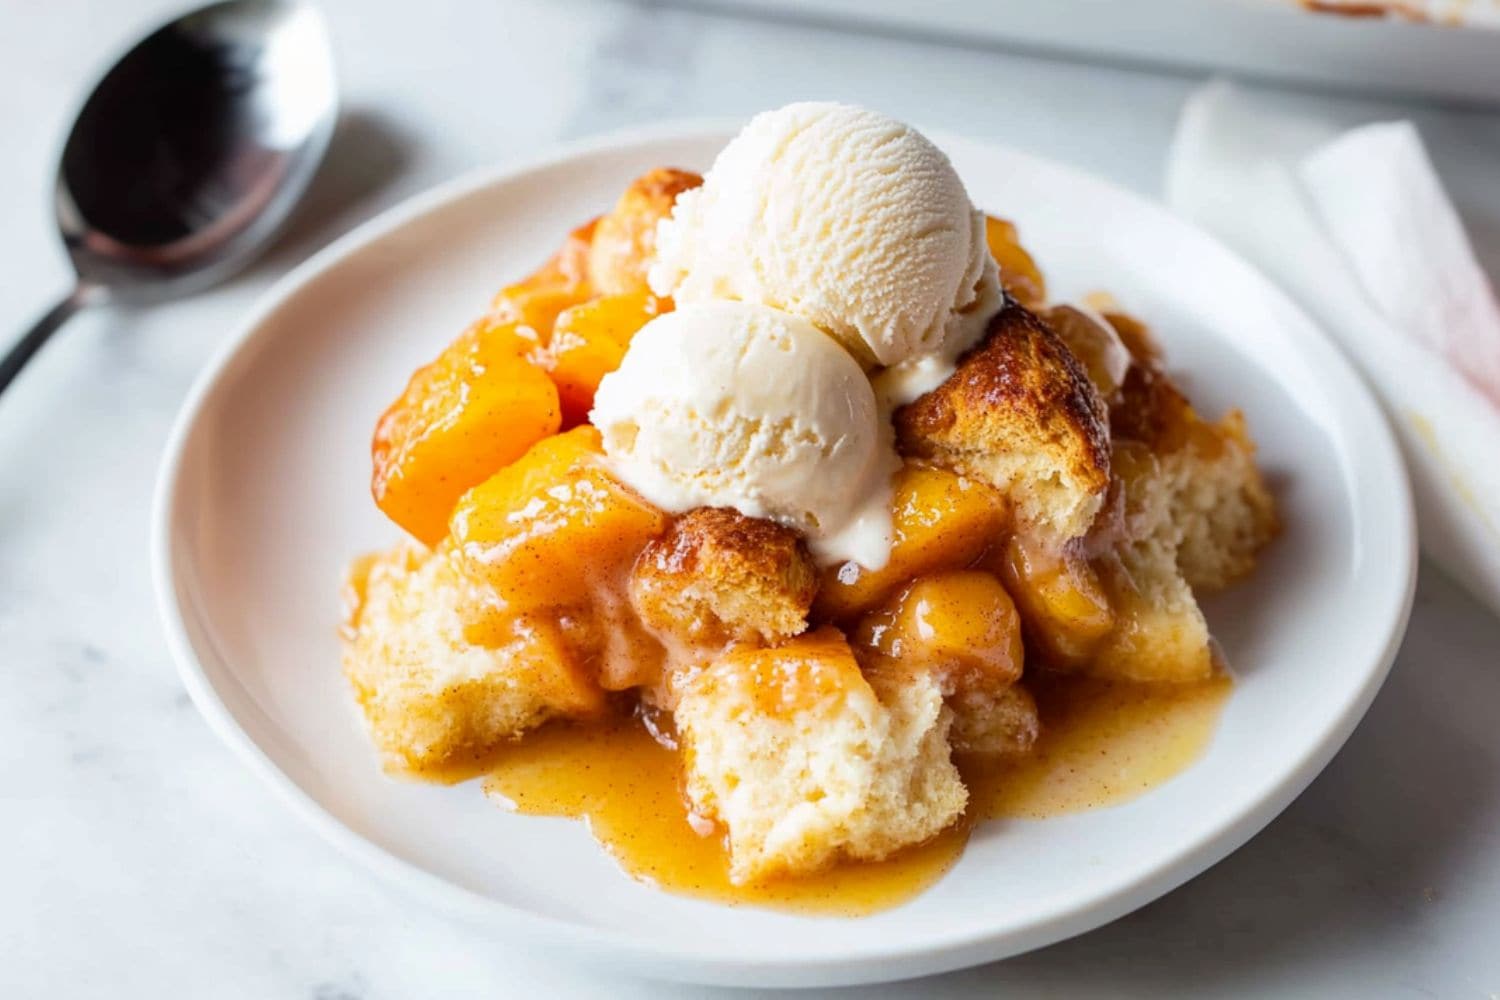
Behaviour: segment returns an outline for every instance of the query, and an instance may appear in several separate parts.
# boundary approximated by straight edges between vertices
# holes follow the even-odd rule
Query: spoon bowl
[[[306,189],[329,142],[337,115],[337,93],[328,35],[321,15],[303,0],[225,0],[186,14],[148,35],[106,73],[84,105],[64,146],[55,191],[58,227],[78,279],[77,287],[35,326],[0,363],[0,391],[60,325],[81,306],[106,301],[152,304],[205,288],[243,267],[274,235]]]

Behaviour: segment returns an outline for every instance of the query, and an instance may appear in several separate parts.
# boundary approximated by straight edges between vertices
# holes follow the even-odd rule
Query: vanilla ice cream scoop
[[[764,304],[799,315],[838,340],[864,368],[897,365],[923,356],[954,355],[977,340],[1002,299],[996,266],[986,246],[983,214],[975,210],[949,159],[920,132],[869,110],[831,103],[797,103],[756,116],[718,155],[701,188],[683,193],[657,231],[657,260],[648,275],[652,289],[683,304],[725,298]]]
[[[853,560],[871,569],[885,565],[891,543],[890,480],[897,464],[890,427],[861,368],[837,344],[804,320],[777,310],[744,302],[725,301],[686,305],[651,321],[635,335],[620,367],[601,381],[590,420],[601,432],[609,463],[621,478],[654,504],[675,513],[701,506],[733,507],[747,516],[772,519],[803,533],[815,558],[823,564]]]

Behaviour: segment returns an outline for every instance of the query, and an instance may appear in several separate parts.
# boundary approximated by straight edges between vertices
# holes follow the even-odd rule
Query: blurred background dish
[[[1496,0],[1135,0],[1127,4],[1096,0],[1053,0],[1047,3],[974,3],[951,0],[916,5],[893,0],[679,0],[705,9],[767,14],[961,42],[999,44],[1042,52],[1062,52],[1084,58],[1154,66],[1176,72],[1224,71],[1277,82],[1316,86],[1355,95],[1397,95],[1456,100],[1487,106],[1500,105],[1500,5]]]

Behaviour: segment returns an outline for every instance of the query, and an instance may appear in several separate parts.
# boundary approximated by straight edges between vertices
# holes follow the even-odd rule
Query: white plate
[[[201,380],[186,404],[164,459],[155,509],[155,573],[162,615],[187,688],[215,730],[328,839],[397,885],[510,941],[519,933],[631,971],[697,981],[756,985],[853,983],[919,975],[991,960],[1048,944],[1115,919],[1192,877],[1250,838],[1308,784],[1347,737],[1383,680],[1406,623],[1414,580],[1415,531],[1405,475],[1382,415],[1335,349],[1290,301],[1220,244],[1137,196],[1024,153],[942,138],[978,205],[1014,218],[1061,294],[1106,287],[1155,326],[1194,397],[1209,411],[1241,404],[1261,445],[1287,527],[1251,581],[1212,603],[1209,617],[1239,678],[1209,751],[1185,773],[1130,804],[1065,818],[984,825],[948,877],[909,904],[862,920],[800,917],[675,897],[624,877],[579,822],[506,814],[471,785],[432,788],[382,777],[338,668],[337,579],[349,556],[396,539],[366,491],[372,421],[409,376],[484,307],[495,288],[541,261],[571,226],[607,207],[630,177],[654,165],[706,166],[728,133],[700,129],[622,137],[575,146],[537,164],[461,180],[415,200],[339,241],[281,282]]]

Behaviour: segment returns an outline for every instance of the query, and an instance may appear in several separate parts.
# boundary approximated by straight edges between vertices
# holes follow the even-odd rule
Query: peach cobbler
[[[536,806],[517,776],[548,755],[553,771],[590,772],[564,811],[589,814],[605,785],[663,774],[663,783],[614,807],[612,824],[682,839],[732,887],[764,886],[900,858],[946,841],[1000,798],[1071,780],[1025,768],[1069,752],[1068,719],[1110,732],[1125,715],[1160,716],[1172,693],[1223,689],[1196,595],[1247,575],[1277,522],[1242,416],[1205,419],[1180,391],[1149,331],[1102,295],[1080,304],[1055,304],[1012,224],[976,212],[948,159],[918,132],[870,111],[830,104],[797,104],[756,117],[722,152],[707,175],[660,168],[634,180],[609,212],[577,229],[536,273],[499,291],[489,310],[416,374],[374,428],[374,501],[412,539],[354,563],[348,575],[343,664],[375,742],[391,770],[444,779],[490,771],[511,802]]]

